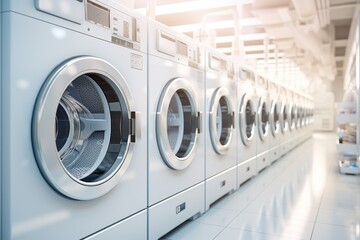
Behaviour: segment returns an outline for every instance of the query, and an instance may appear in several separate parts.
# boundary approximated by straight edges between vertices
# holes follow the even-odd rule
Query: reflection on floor
[[[212,239],[221,240],[244,239],[304,239],[319,240],[360,239],[360,176],[340,175],[337,168],[336,135],[329,133],[314,133],[312,139],[308,140],[266,169],[260,174],[243,185],[239,190],[215,203],[206,214],[194,221],[188,221],[168,234],[163,238],[172,240],[185,239],[208,240]]]

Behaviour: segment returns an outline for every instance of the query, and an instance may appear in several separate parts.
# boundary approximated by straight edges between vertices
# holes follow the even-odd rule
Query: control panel
[[[253,72],[248,69],[244,68],[240,68],[239,71],[239,76],[241,80],[245,81],[249,81],[254,84],[255,82],[255,76],[254,72]]]
[[[139,23],[138,25],[137,19],[119,11],[112,9],[93,1],[87,0],[85,7],[85,19],[89,22],[105,28],[110,29],[111,33],[111,42],[129,48],[133,49],[140,50],[141,34],[141,27]]]
[[[278,91],[278,85],[277,84],[273,82],[269,82],[269,89],[271,94],[277,93]]]
[[[176,58],[176,60],[186,65],[197,68],[199,67],[200,59],[200,51],[198,46],[190,44],[182,40],[178,39],[172,34],[159,29],[158,28],[157,35],[157,46],[156,46],[158,51],[165,54]]]
[[[226,61],[216,56],[211,53],[209,53],[208,61],[209,68],[210,68],[216,71],[226,71]]]
[[[258,76],[257,81],[257,83],[256,81],[258,87],[261,87],[265,89],[268,89],[268,82],[264,77],[260,76]]]

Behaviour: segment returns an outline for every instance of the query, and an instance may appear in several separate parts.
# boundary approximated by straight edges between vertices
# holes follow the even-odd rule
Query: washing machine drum
[[[176,78],[168,82],[161,94],[157,109],[156,124],[156,136],[160,153],[165,163],[171,168],[175,170],[182,170],[188,167],[193,160],[196,154],[196,150],[200,131],[201,115],[198,108],[196,95],[188,80],[181,78]]]
[[[255,129],[255,113],[253,103],[249,95],[248,94],[244,94],[241,101],[239,115],[239,120],[240,118],[239,125],[241,139],[244,145],[249,146],[252,142],[253,137],[254,139]]]
[[[274,137],[278,134],[280,127],[280,120],[278,104],[274,101],[272,102],[271,113],[271,126],[272,134]]]
[[[225,154],[229,147],[232,138],[234,126],[234,114],[233,109],[227,89],[220,87],[215,90],[211,99],[209,115],[209,129],[211,141],[214,149],[218,154]]]
[[[269,129],[269,114],[267,105],[263,97],[262,96],[259,100],[258,119],[258,129],[260,138],[262,141],[265,140],[266,136],[268,135]]]
[[[50,184],[59,192],[70,198],[81,200],[88,200],[102,196],[115,186],[125,171],[130,162],[136,135],[134,131],[135,119],[135,113],[130,110],[130,94],[125,82],[120,73],[108,63],[100,59],[91,57],[80,57],[68,61],[57,68],[48,78],[42,88],[38,97],[33,116],[33,145],[37,162],[43,175]]]

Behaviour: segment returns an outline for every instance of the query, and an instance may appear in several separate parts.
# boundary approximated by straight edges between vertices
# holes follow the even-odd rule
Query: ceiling
[[[317,79],[325,81],[343,80],[344,61],[351,22],[356,8],[359,4],[360,0],[151,0],[145,1],[135,0],[134,7],[170,27],[189,36],[206,42],[220,51],[241,59],[257,69],[282,82],[298,88],[309,88],[312,82]]]

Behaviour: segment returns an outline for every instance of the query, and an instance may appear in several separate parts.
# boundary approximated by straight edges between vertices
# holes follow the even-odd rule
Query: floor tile
[[[360,225],[349,227],[333,225],[323,224],[318,223],[317,225],[316,223],[314,230],[311,240],[337,240],[341,239],[348,240],[360,240]]]
[[[225,197],[211,206],[211,208],[217,208],[229,210],[241,211],[247,207],[250,203],[254,201],[254,199],[258,196],[260,191],[257,186],[249,182],[249,185],[244,186],[242,187],[232,194]]]
[[[223,229],[223,227],[218,226],[210,225],[194,222],[187,222],[173,230],[162,238],[164,240],[187,240],[191,239],[202,240],[207,240],[214,239]]]
[[[340,210],[347,211],[360,211],[360,206],[359,201],[355,198],[345,198],[341,199],[337,198],[323,198],[320,207],[320,209],[332,209],[342,211]]]
[[[300,238],[295,238],[283,237],[272,235],[254,232],[245,230],[237,229],[227,228],[217,236],[214,240],[296,240]]]
[[[294,219],[310,221],[315,221],[317,216],[317,208],[301,205],[292,204],[288,202],[284,202],[279,199],[275,199],[270,202],[255,202],[248,206],[243,212],[258,214],[266,215],[285,218],[290,219]]]
[[[210,208],[206,213],[195,221],[196,222],[206,224],[221,226],[225,227],[231,223],[239,213],[238,211],[233,210],[229,210],[214,208]]]
[[[299,238],[310,239],[311,234],[314,223],[312,222],[296,220],[297,219],[288,219],[282,218],[266,215],[246,213],[240,213],[238,217],[228,226],[231,228],[236,228],[251,231],[267,234],[273,235],[277,235],[283,237],[288,237]]]
[[[320,209],[319,214],[318,212],[317,222],[319,223],[336,225],[349,226],[355,226],[359,225],[360,227],[360,211],[344,211],[332,209]]]

